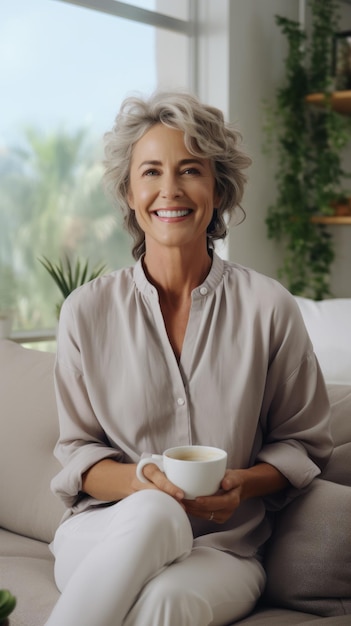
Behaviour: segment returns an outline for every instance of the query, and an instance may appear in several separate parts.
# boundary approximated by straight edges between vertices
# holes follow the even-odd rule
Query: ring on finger
[[[210,514],[209,519],[209,521],[212,521],[214,518],[214,513],[213,510]]]

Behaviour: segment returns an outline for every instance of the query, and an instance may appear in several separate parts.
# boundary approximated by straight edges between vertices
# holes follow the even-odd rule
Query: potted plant
[[[351,216],[351,192],[345,192],[340,194],[341,195],[337,197],[331,201],[331,206],[334,215],[339,216]]]
[[[16,303],[16,291],[17,293],[15,275],[13,269],[8,265],[0,265],[0,338],[8,338],[11,333],[13,323],[13,319]]]
[[[309,39],[298,23],[276,15],[276,22],[288,40],[288,52],[285,62],[286,73],[285,82],[277,91],[274,105],[268,108],[265,129],[268,151],[276,153],[278,166],[276,171],[277,195],[275,203],[269,207],[266,221],[269,237],[283,243],[284,247],[283,265],[279,270],[279,276],[286,279],[288,288],[294,294],[321,300],[330,294],[329,275],[334,256],[334,244],[331,236],[325,225],[310,221],[313,216],[333,213],[332,203],[341,193],[342,180],[346,175],[342,167],[342,150],[350,138],[350,122],[331,109],[332,79],[332,44],[338,21],[337,6],[334,0],[309,0],[312,20],[311,34]],[[312,92],[324,92],[326,105],[323,109],[312,108],[305,97]]]
[[[74,261],[70,260],[67,254],[62,261],[62,258],[55,264],[45,257],[38,259],[54,280],[61,293],[62,297],[56,305],[56,315],[58,320],[62,305],[65,299],[73,290],[87,282],[103,274],[108,267],[104,264],[98,264],[94,266],[92,270],[89,270],[89,260],[84,262],[78,258]]]
[[[12,595],[10,591],[6,589],[0,589],[0,625],[4,624],[4,626],[8,623],[7,618],[14,609],[16,605],[16,598]]]

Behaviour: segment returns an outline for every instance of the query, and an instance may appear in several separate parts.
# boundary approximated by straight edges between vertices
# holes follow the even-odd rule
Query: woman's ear
[[[129,189],[127,193],[127,199],[128,205],[131,210],[134,210],[133,203],[133,195],[130,189]]]
[[[215,183],[213,194],[213,205],[214,207],[218,207],[221,205],[222,199],[222,195],[219,190],[218,188],[217,181]]]
[[[215,190],[214,194],[213,203],[214,203],[214,207],[219,207],[221,204],[222,199],[221,195],[217,192]]]

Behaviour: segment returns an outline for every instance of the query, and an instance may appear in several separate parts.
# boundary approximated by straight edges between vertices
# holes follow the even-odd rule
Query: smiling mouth
[[[162,210],[155,211],[155,213],[158,217],[165,218],[175,218],[184,217],[190,214],[191,210],[190,209],[186,209],[172,210],[160,209]]]

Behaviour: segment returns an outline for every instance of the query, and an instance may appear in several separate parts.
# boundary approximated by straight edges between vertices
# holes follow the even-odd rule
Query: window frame
[[[157,27],[166,29],[185,34],[189,36],[193,35],[194,26],[191,20],[183,20],[166,15],[159,12],[146,9],[117,0],[58,0],[58,1],[94,10],[114,16],[135,21]],[[195,0],[188,0],[190,8]]]

